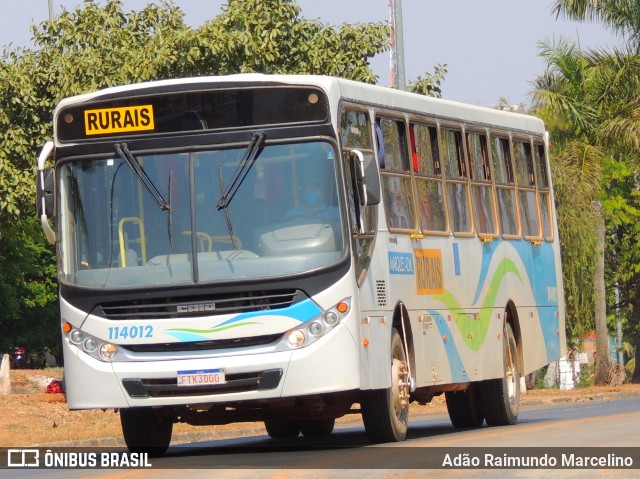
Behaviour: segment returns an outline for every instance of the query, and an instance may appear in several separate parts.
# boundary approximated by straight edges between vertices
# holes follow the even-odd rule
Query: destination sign
[[[330,121],[328,101],[325,93],[317,87],[274,84],[258,85],[241,82],[211,83],[203,82],[202,84],[170,85],[163,88],[152,87],[99,94],[87,102],[85,98],[73,103],[70,99],[55,112],[55,134],[59,143],[86,141],[107,142],[111,139],[155,137],[185,133],[226,131],[235,129],[268,128],[272,126],[322,124],[326,127]],[[195,91],[183,91],[187,86]]]
[[[87,110],[84,112],[85,130],[85,135],[101,135],[154,130],[153,105],[137,105],[135,106]]]

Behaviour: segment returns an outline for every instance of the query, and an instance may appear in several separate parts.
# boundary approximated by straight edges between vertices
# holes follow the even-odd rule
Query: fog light
[[[332,327],[336,325],[338,323],[339,319],[338,315],[334,312],[332,311],[328,311],[324,316],[324,320],[327,325],[327,326]]]
[[[323,327],[321,323],[317,321],[312,322],[309,327],[309,333],[314,336],[319,336],[322,332],[323,331]]]
[[[108,343],[104,343],[100,348],[99,354],[103,359],[108,361],[112,360],[115,356],[117,352],[117,348],[114,344]]]
[[[83,335],[81,331],[77,330],[73,330],[69,336],[72,343],[77,344],[75,345],[82,343],[83,339]]]
[[[88,338],[84,341],[83,346],[86,352],[92,352],[96,350],[97,348],[97,341],[92,338]]]
[[[304,343],[306,338],[304,332],[298,329],[294,329],[296,330],[291,331],[287,337],[287,341],[289,345],[294,348],[300,348]]]

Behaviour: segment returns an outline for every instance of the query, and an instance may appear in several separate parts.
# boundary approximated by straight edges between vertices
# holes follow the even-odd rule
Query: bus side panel
[[[359,324],[362,389],[384,389],[391,386],[391,380],[390,359],[391,355],[390,346],[394,299],[389,297],[388,286],[389,280],[386,271],[386,249],[382,244],[387,240],[386,235],[378,233],[376,244],[367,275],[359,290],[360,314]]]

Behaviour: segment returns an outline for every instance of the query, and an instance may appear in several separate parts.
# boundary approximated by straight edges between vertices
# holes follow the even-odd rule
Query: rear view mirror
[[[55,213],[55,172],[51,167],[43,170],[38,171],[36,184],[37,194],[37,214],[40,218],[43,214],[49,217],[53,217]]]
[[[37,194],[37,213],[40,219],[43,230],[47,239],[51,244],[55,244],[56,240],[56,235],[48,221],[48,216],[54,216],[55,212],[55,174],[53,168],[45,168],[45,164],[47,160],[52,154],[54,150],[54,142],[48,141],[41,150],[37,162],[36,184]]]
[[[372,155],[365,157],[361,151],[354,149],[351,153],[354,163],[355,174],[359,199],[362,206],[373,205],[379,204],[380,200],[380,180],[379,175],[375,161]]]

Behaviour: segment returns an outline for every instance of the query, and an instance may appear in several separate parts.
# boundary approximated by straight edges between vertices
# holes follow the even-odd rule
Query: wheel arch
[[[408,358],[411,372],[411,376],[415,379],[416,375],[415,346],[414,348],[413,335],[409,313],[402,301],[398,301],[395,305],[392,322],[392,327],[396,329],[400,335],[406,350],[407,358]]]
[[[524,358],[523,353],[522,330],[520,324],[520,320],[517,308],[514,302],[510,299],[505,308],[505,324],[509,324],[511,327],[515,337],[518,354],[518,364],[520,371],[524,371]]]

